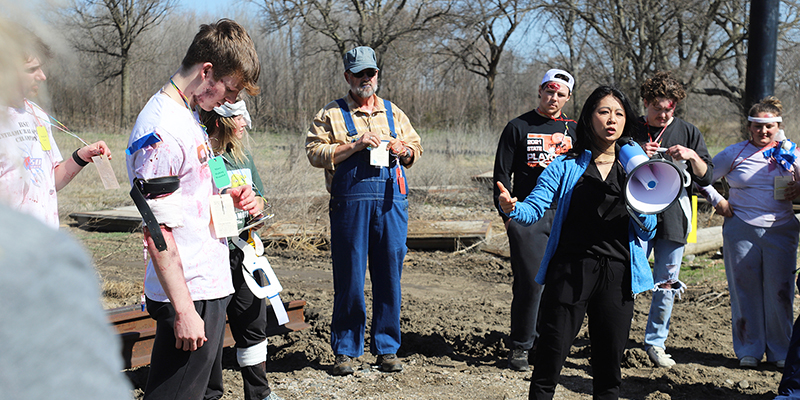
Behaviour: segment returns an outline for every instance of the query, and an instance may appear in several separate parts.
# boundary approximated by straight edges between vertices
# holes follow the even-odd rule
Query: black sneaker
[[[529,371],[528,357],[529,353],[528,350],[520,349],[515,349],[510,351],[508,355],[508,368],[517,371]]]
[[[354,373],[353,364],[351,358],[345,355],[336,355],[335,358],[334,364],[330,372],[333,376],[341,376],[350,375]]]
[[[401,362],[398,357],[394,354],[385,354],[383,355],[379,355],[377,359],[377,364],[379,365],[379,369],[384,372],[398,372],[402,371],[403,367]]]

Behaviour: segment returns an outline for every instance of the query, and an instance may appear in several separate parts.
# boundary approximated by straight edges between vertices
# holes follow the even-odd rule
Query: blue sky
[[[226,15],[230,15],[230,13],[225,11],[232,8],[239,8],[243,7],[248,8],[255,8],[255,6],[249,3],[243,4],[238,1],[202,0],[178,0],[180,6],[197,12],[198,14],[207,13],[213,16],[217,16],[221,17]]]

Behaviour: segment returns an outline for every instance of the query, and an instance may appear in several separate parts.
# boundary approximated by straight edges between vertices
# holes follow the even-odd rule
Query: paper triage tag
[[[49,135],[47,129],[43,126],[37,126],[37,133],[41,146],[44,151],[50,151],[51,149],[51,145],[49,139]]]
[[[208,164],[210,169],[215,186],[219,189],[222,189],[231,186],[231,182],[222,157],[217,156],[212,158],[208,160]]]
[[[773,192],[775,200],[785,200],[785,191],[787,187],[789,182],[793,180],[791,176],[774,176],[774,190]]]
[[[382,141],[379,146],[370,150],[370,165],[374,166],[383,167],[389,167],[389,158],[388,141]]]
[[[101,155],[97,156],[92,156],[93,163],[96,167],[105,188],[106,189],[116,189],[121,188],[116,178],[113,170],[109,160],[105,155]]]
[[[221,195],[212,195],[210,199],[210,203],[212,223],[216,238],[231,237],[238,235],[236,212],[231,196],[227,194]]]

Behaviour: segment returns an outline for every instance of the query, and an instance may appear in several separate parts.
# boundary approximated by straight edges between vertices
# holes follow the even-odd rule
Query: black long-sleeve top
[[[562,113],[560,117],[555,119],[545,117],[532,110],[510,121],[506,126],[501,135],[496,153],[493,176],[494,198],[494,203],[503,219],[508,219],[500,209],[498,200],[500,192],[496,185],[498,181],[508,188],[512,195],[520,200],[524,200],[534,188],[539,176],[546,166],[556,157],[565,153],[574,146],[576,123]],[[513,175],[513,185],[510,184]]]

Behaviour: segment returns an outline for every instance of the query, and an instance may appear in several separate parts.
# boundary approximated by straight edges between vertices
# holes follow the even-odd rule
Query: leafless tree
[[[557,16],[563,15],[565,10],[575,13],[588,27],[586,34],[596,37],[600,46],[595,48],[597,56],[586,60],[608,76],[607,80],[616,84],[631,94],[638,93],[638,86],[655,71],[671,70],[681,79],[688,91],[709,96],[721,96],[741,109],[743,103],[749,9],[750,0],[675,0],[666,2],[659,0],[620,1],[616,0],[561,0],[550,2],[548,9]],[[797,6],[791,1],[782,2],[781,32],[795,32],[798,26]],[[572,21],[562,20],[562,27],[568,29]],[[782,42],[790,38],[783,34]]]
[[[383,54],[393,42],[425,31],[447,14],[451,0],[295,0],[248,0],[260,6],[267,25],[267,31],[278,29],[293,21],[301,20],[304,27],[329,39],[339,56],[343,56],[352,46],[369,46],[375,50],[379,69],[383,66]],[[331,49],[330,44],[320,43],[319,52]]]
[[[570,115],[577,118],[581,105],[577,99],[584,81],[590,81],[589,77],[594,76],[597,81],[597,71],[589,66],[582,68],[585,59],[589,58],[587,54],[594,53],[589,44],[589,36],[584,33],[589,29],[578,15],[574,8],[568,7],[547,7],[548,14],[554,18],[542,18],[543,32],[550,32],[545,43],[549,44],[546,51],[550,56],[548,67],[565,69],[578,78],[573,89],[571,105],[567,104],[571,109]]]
[[[437,53],[457,61],[468,71],[484,78],[486,82],[485,90],[488,109],[488,117],[491,124],[496,123],[497,108],[495,96],[495,84],[504,51],[515,31],[527,22],[526,17],[535,6],[536,1],[522,0],[460,0],[455,3],[452,12],[445,18],[447,22],[440,31],[443,35],[437,48]]]
[[[133,55],[133,51],[141,35],[161,23],[164,18],[176,4],[178,0],[73,0],[69,6],[61,11],[65,21],[79,34],[71,39],[76,49],[82,52],[96,55],[100,69],[100,82],[104,82],[116,77],[120,77],[120,116],[120,126],[124,126],[130,122],[130,98],[132,69],[137,61]]]

